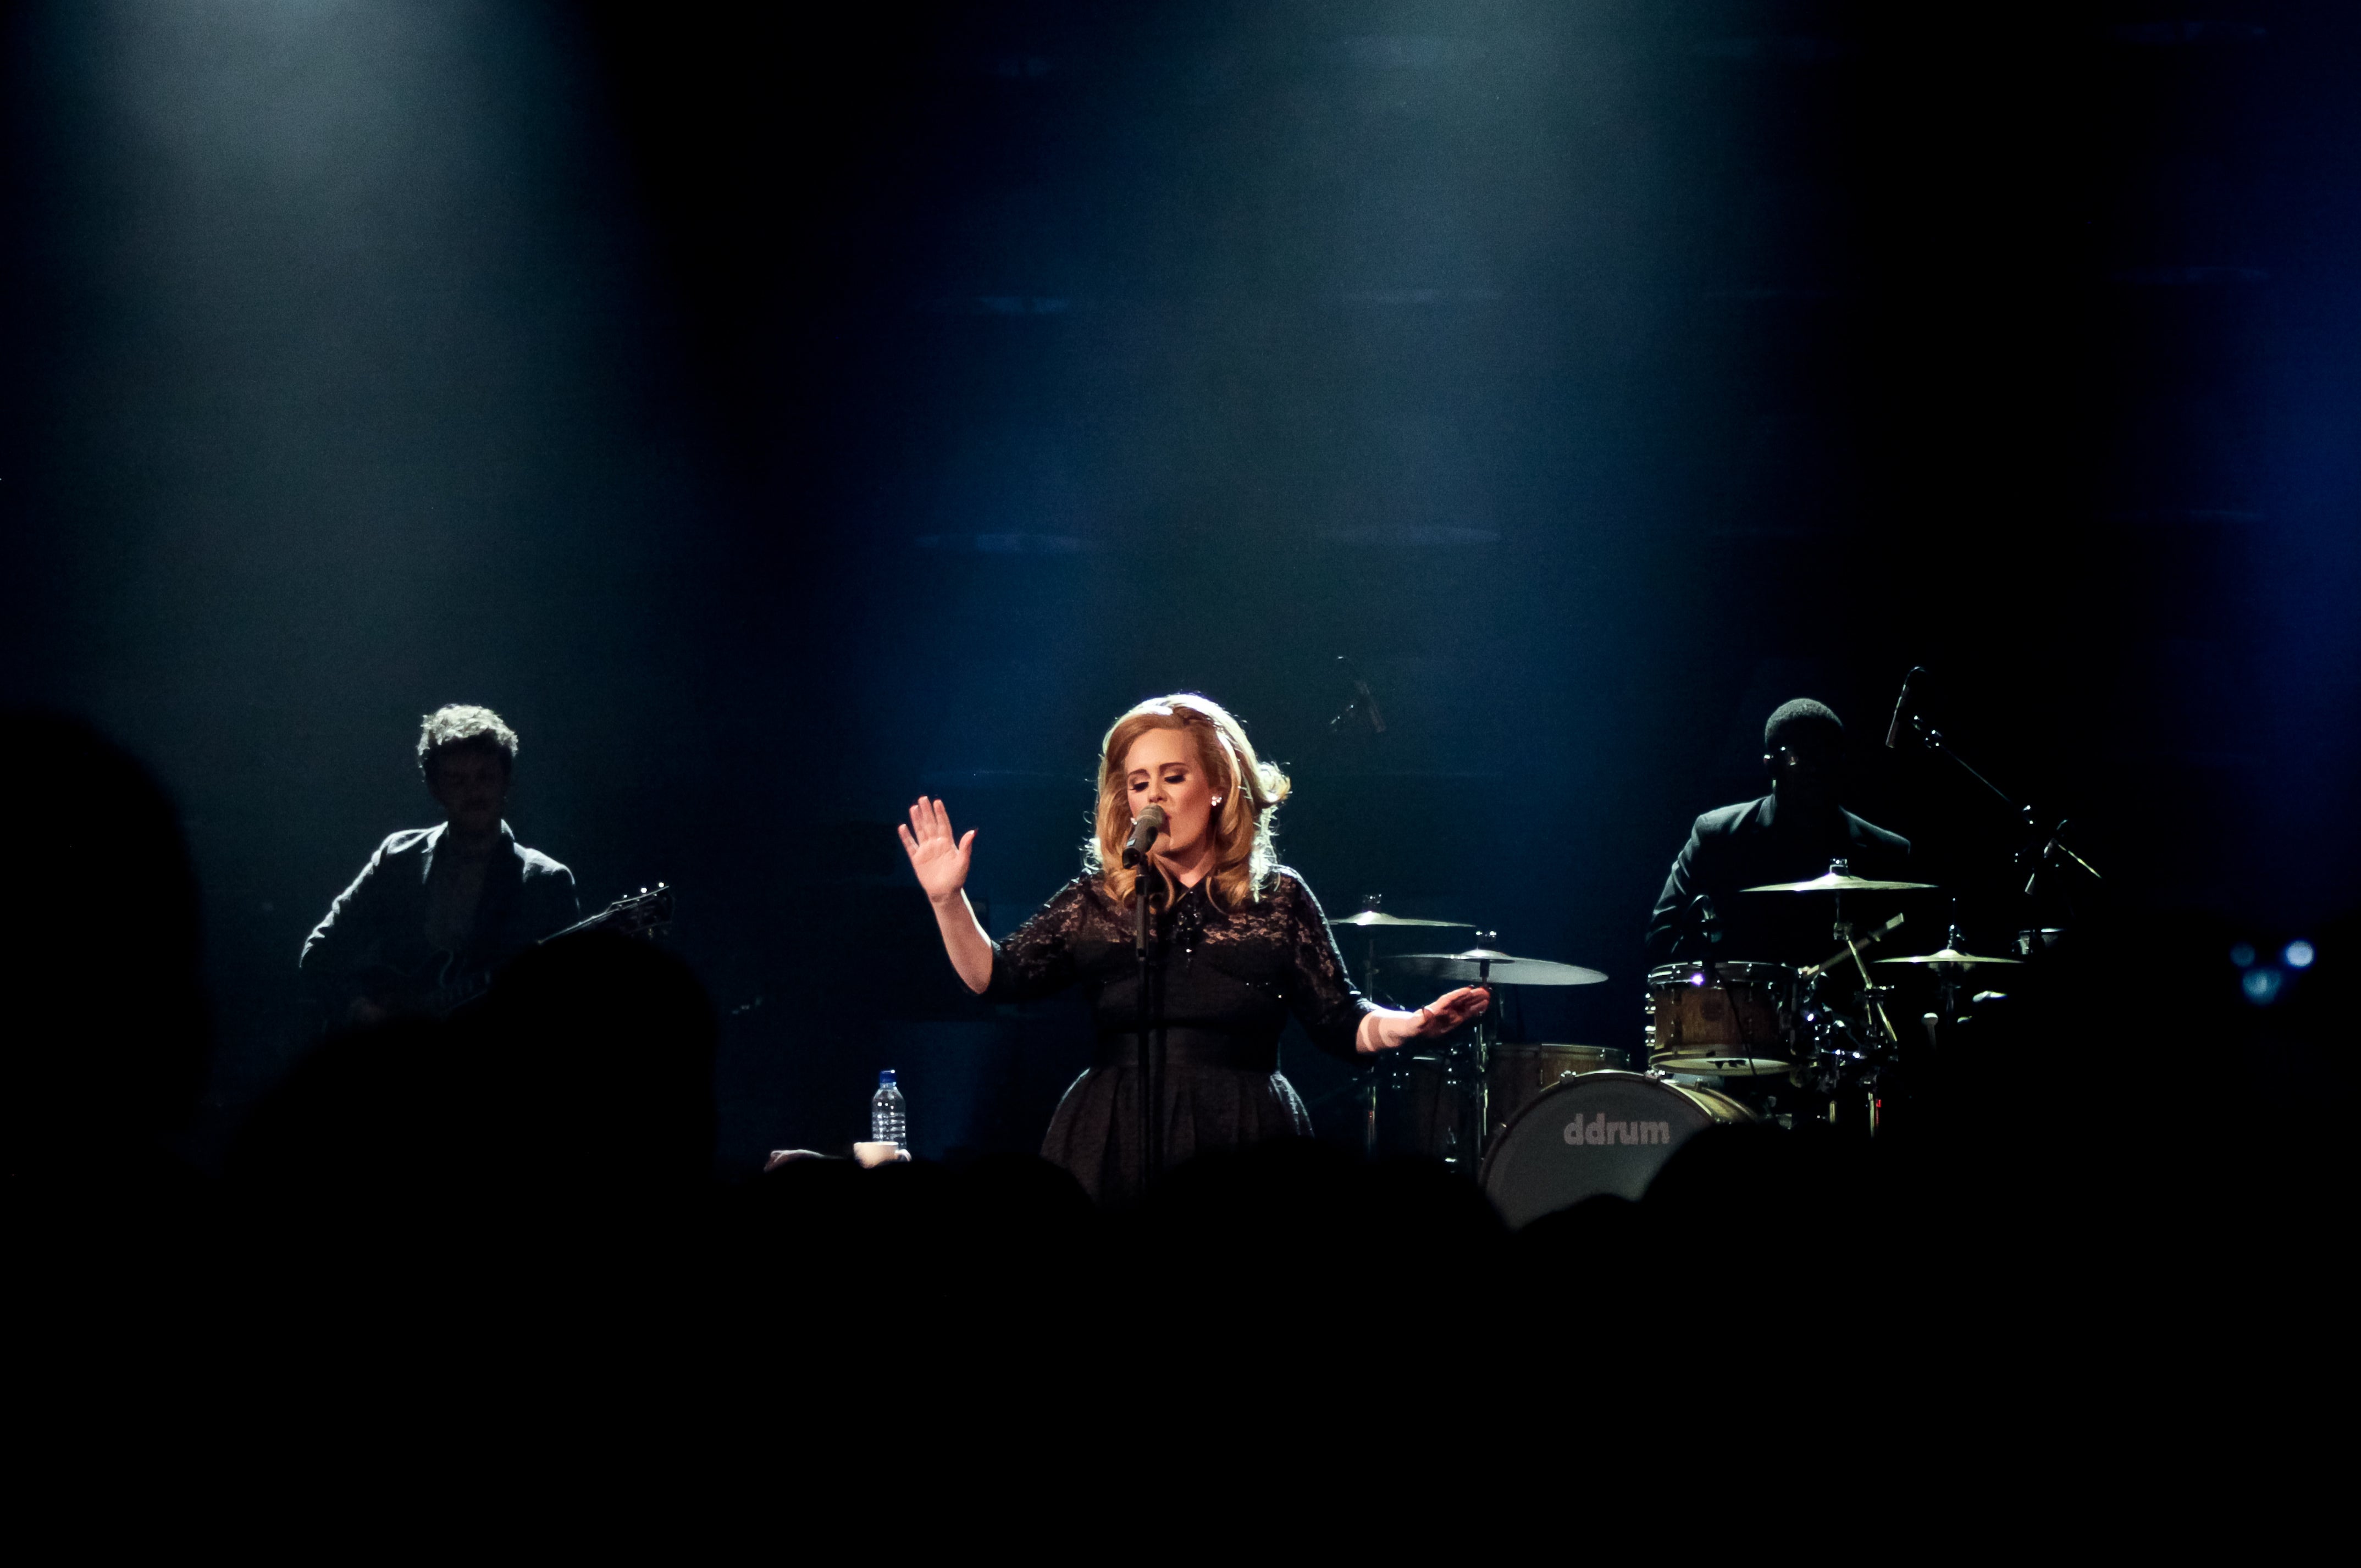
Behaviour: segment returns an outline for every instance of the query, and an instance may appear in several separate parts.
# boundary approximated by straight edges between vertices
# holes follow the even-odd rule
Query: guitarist
[[[305,942],[299,962],[308,990],[320,1002],[329,1023],[370,1024],[400,1011],[434,1011],[433,994],[448,984],[483,972],[579,918],[574,877],[566,866],[518,842],[502,817],[519,743],[517,735],[494,711],[479,706],[449,705],[424,718],[416,748],[421,773],[446,820],[435,828],[400,830],[385,839]]]

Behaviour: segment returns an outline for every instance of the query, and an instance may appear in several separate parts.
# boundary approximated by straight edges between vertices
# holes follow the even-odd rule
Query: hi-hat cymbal
[[[1373,909],[1361,911],[1333,924],[1363,927],[1419,927],[1473,928],[1473,923],[1399,916]]]
[[[2021,964],[2024,960],[2015,958],[1973,955],[1947,947],[1936,952],[1923,955],[1899,956],[1872,960],[1883,964],[1938,965],[1945,964],[1970,965],[1993,964]]]
[[[1872,880],[1824,872],[1821,876],[1806,881],[1768,884],[1741,889],[1746,893],[1838,893],[1928,890],[1938,885],[1912,882]]]
[[[1379,967],[1390,972],[1455,982],[1464,985],[1483,982],[1504,985],[1570,986],[1601,983],[1609,978],[1603,971],[1565,963],[1521,958],[1495,950],[1478,948],[1453,954],[1406,954],[1380,960]]]

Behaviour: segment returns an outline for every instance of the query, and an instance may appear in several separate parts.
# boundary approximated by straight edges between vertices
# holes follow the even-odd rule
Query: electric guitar
[[[462,968],[455,952],[438,948],[429,959],[407,971],[383,967],[372,972],[360,993],[390,1014],[442,1019],[483,995],[504,963]],[[667,883],[615,900],[607,908],[535,943],[542,948],[592,930],[612,930],[624,935],[653,938],[668,926],[674,914],[674,894]]]

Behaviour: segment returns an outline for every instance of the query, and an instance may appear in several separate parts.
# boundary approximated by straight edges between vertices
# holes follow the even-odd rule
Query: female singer
[[[1278,1069],[1278,1041],[1290,1012],[1320,1048],[1347,1058],[1449,1033],[1481,1015],[1490,998],[1482,987],[1455,989],[1413,1013],[1378,1008],[1354,991],[1317,902],[1297,873],[1274,864],[1269,818],[1290,787],[1279,770],[1260,762],[1235,718],[1205,696],[1181,695],[1139,704],[1115,723],[1103,742],[1094,839],[1084,847],[1085,871],[1000,945],[983,931],[963,893],[975,831],[955,837],[943,801],[919,798],[899,837],[935,911],[950,961],[970,990],[995,1001],[1027,1001],[1080,983],[1090,992],[1099,1036],[1093,1064],[1064,1094],[1042,1149],[1102,1201],[1138,1192],[1147,1173],[1139,1135],[1139,976],[1135,948],[1134,899],[1150,897],[1157,979],[1151,990],[1164,1046],[1159,1102],[1161,1163],[1166,1169],[1197,1152],[1312,1130],[1302,1102]],[[1168,825],[1140,871],[1120,862],[1136,816],[1151,805],[1163,808]]]

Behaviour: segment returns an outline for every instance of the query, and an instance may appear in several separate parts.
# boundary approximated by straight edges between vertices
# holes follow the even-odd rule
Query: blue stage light
[[[2247,1000],[2257,1005],[2268,1005],[2275,1002],[2281,990],[2283,976],[2278,969],[2265,967],[2251,969],[2242,977],[2242,988]]]
[[[2316,957],[2316,948],[2307,940],[2296,939],[2289,943],[2284,949],[2283,958],[2289,968],[2300,970],[2309,968]]]
[[[2237,967],[2243,970],[2248,968],[2256,961],[2257,949],[2250,943],[2241,942],[2235,945],[2230,950],[2230,960]]]

